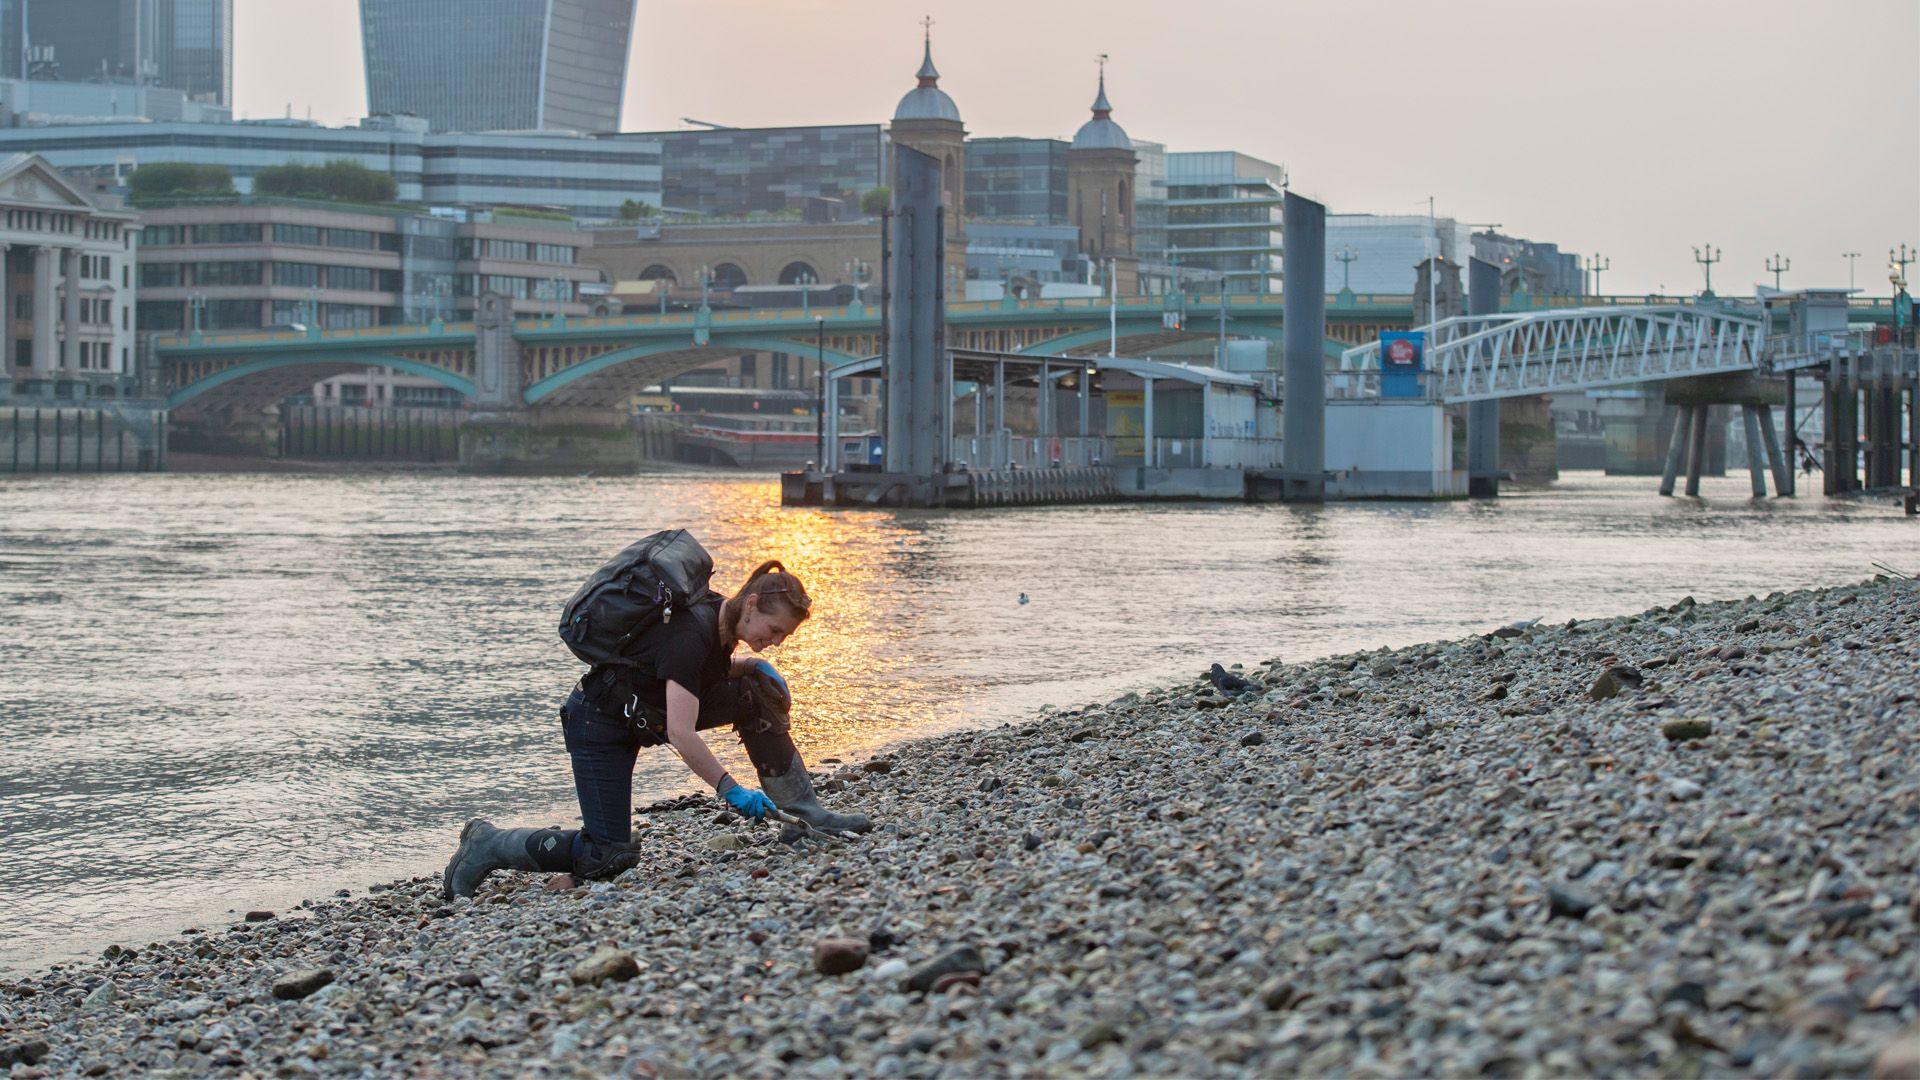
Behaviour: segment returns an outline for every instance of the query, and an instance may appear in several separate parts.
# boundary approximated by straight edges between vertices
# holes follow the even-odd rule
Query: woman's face
[[[737,636],[756,653],[781,644],[796,628],[799,620],[788,614],[763,611],[760,606],[761,596],[752,594],[745,601],[737,627]]]

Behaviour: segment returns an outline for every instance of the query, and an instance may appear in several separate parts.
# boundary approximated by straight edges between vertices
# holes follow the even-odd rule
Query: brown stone
[[[587,958],[574,966],[570,974],[573,983],[584,985],[598,985],[607,981],[627,981],[639,975],[639,965],[632,955],[612,945],[602,945]]]
[[[814,947],[814,966],[819,973],[827,975],[841,975],[855,971],[865,966],[869,955],[869,945],[866,941],[848,938],[827,938],[817,941]]]

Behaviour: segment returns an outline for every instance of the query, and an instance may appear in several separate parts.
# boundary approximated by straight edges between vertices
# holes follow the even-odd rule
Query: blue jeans
[[[664,744],[664,718],[649,711],[631,718],[604,713],[587,702],[577,686],[559,711],[584,826],[573,838],[574,867],[593,877],[615,850],[632,843],[632,774],[639,749]],[[784,718],[772,720],[761,715],[736,678],[713,688],[702,699],[697,729],[733,726],[759,774],[784,775],[797,754]]]

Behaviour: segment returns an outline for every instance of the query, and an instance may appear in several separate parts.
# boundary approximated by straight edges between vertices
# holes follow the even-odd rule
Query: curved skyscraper
[[[599,132],[618,131],[635,0],[360,0],[369,113],[415,114],[440,131],[475,131],[553,129]]]

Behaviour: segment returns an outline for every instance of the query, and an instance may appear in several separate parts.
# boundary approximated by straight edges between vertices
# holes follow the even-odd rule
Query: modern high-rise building
[[[811,198],[843,199],[851,213],[857,212],[861,196],[885,184],[884,130],[877,124],[843,125],[621,133],[615,139],[657,143],[663,151],[663,205],[667,210],[722,216],[804,209]]]
[[[1023,221],[1051,226],[1069,223],[1068,142],[1058,139],[1011,137],[988,137],[969,139],[966,169],[967,215],[977,220]]]
[[[1174,152],[1166,155],[1168,261],[1221,278],[1228,293],[1280,293],[1282,252],[1281,207],[1286,174],[1281,166],[1232,151]]]
[[[233,0],[0,0],[0,77],[50,82],[120,84],[164,87],[181,91],[188,100],[231,106]]]
[[[360,0],[369,110],[373,114],[410,114],[427,120],[435,130],[464,132],[554,129],[596,133],[618,132],[636,0]]]
[[[183,91],[190,99],[232,106],[233,20],[233,0],[141,0],[142,51],[148,58],[152,80],[158,85]]]

